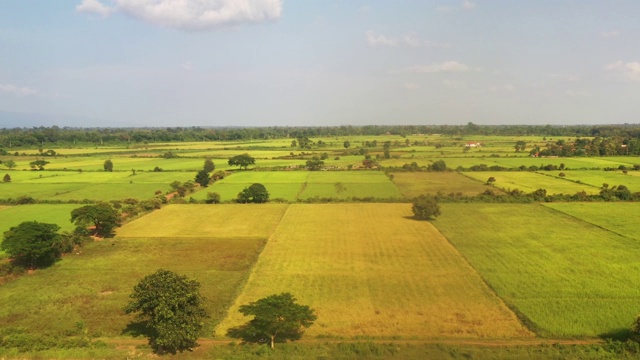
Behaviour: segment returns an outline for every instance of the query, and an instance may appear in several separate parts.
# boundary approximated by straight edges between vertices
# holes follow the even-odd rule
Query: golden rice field
[[[118,237],[213,237],[221,238],[228,237],[238,238],[242,237],[265,238],[271,234],[287,208],[287,204],[243,204],[215,205],[194,205],[169,205],[148,215],[143,218],[125,225],[117,231]]]
[[[484,283],[479,276],[456,250],[430,223],[412,220],[410,204],[296,204],[290,205],[261,254],[243,290],[216,331],[216,336],[224,336],[227,329],[247,321],[237,310],[239,306],[274,293],[290,292],[304,304],[308,304],[317,311],[318,321],[306,332],[308,336],[322,337],[435,338],[517,338],[533,336],[516,317]]]

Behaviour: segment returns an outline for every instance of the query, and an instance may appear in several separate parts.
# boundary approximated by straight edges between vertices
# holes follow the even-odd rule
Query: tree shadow
[[[614,329],[604,333],[598,335],[599,338],[608,339],[619,341],[623,341],[622,342],[626,341],[630,338],[631,334],[631,333],[630,329],[626,328],[617,328],[619,329]]]
[[[121,335],[129,335],[133,337],[142,337],[140,336],[149,337],[152,335],[152,331],[147,327],[148,321],[133,321],[128,323],[126,327],[122,330]]]

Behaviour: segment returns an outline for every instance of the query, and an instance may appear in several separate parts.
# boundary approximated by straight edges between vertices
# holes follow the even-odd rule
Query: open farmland
[[[574,217],[566,215],[538,204],[526,205],[484,204],[443,204],[442,215],[433,223],[446,236],[503,300],[522,314],[540,335],[561,337],[617,335],[628,330],[630,321],[640,310],[640,290],[636,285],[640,280],[640,242],[617,234]]]
[[[402,195],[397,187],[382,172],[360,171],[337,171],[335,172],[310,172],[304,189],[299,197],[300,199],[321,198],[333,198],[342,199],[352,197],[363,198],[367,197],[376,198],[401,198]],[[342,193],[336,190],[336,183],[342,183],[345,189]]]
[[[393,181],[398,187],[405,198],[412,198],[424,194],[435,194],[439,192],[446,194],[455,193],[459,193],[472,196],[483,192],[487,189],[492,189],[480,181],[476,181],[455,172],[398,172],[393,174]]]
[[[215,206],[193,205],[171,205],[119,228],[117,238],[88,244],[77,253],[69,254],[50,269],[38,271],[32,276],[25,276],[3,285],[0,294],[0,322],[5,327],[29,329],[30,333],[64,334],[75,329],[76,322],[83,322],[94,336],[118,336],[134,318],[122,311],[133,286],[143,277],[161,268],[184,274],[202,283],[202,293],[208,300],[206,304],[212,316],[206,323],[206,332],[211,333],[240,289],[263,246],[282,216],[287,205],[235,205]],[[0,214],[11,209],[0,210]]]
[[[600,190],[598,187],[581,184],[559,178],[548,176],[544,173],[539,173],[524,171],[500,171],[496,172],[490,171],[484,171],[482,172],[464,172],[465,176],[485,182],[489,178],[493,176],[496,180],[492,186],[504,190],[511,190],[518,189],[526,193],[532,192],[538,189],[546,189],[548,194],[574,194],[583,190],[588,194],[597,194]]]
[[[237,171],[223,179],[216,182],[212,185],[190,196],[195,199],[204,200],[208,192],[216,192],[220,194],[222,201],[228,201],[235,200],[239,192],[248,187],[254,183],[261,183],[267,188],[271,199],[281,198],[290,201],[295,201],[297,196],[306,180],[309,175],[307,171],[290,171],[286,172],[264,171]]]
[[[169,184],[176,180],[183,181],[192,180],[195,174],[184,172],[136,173],[134,176],[132,172],[109,172],[99,171],[93,172],[51,171],[13,171],[11,183],[0,183],[0,199],[17,198],[21,196],[29,196],[39,200],[82,200],[87,199],[95,201],[118,200],[129,198],[143,199],[152,198],[156,191],[165,192],[169,190]]]
[[[606,183],[611,187],[621,185],[625,185],[631,192],[640,192],[640,176],[632,176],[637,174],[637,172],[632,171],[627,174],[624,174],[620,171],[565,171],[565,177],[566,179],[590,185],[599,189]],[[559,172],[552,172],[551,174],[557,176]]]
[[[640,240],[640,234],[637,227],[640,223],[640,204],[635,202],[631,203],[624,203],[545,203],[544,205],[548,207],[585,221],[610,231],[633,239]]]
[[[303,303],[311,305],[318,312],[318,322],[306,332],[309,336],[354,337],[362,336],[419,338],[434,337],[475,338],[480,337],[507,338],[532,336],[482,281],[476,273],[438,231],[428,223],[411,220],[410,204],[299,204],[290,205],[282,220],[260,256],[245,288],[229,311],[229,315],[215,332],[223,336],[228,328],[243,323],[242,315],[237,312],[238,306],[274,293],[291,292]]]

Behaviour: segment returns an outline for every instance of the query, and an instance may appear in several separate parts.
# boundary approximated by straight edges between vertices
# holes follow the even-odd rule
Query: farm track
[[[332,344],[343,343],[361,343],[394,344],[435,345],[467,346],[490,347],[530,346],[551,345],[588,345],[605,344],[604,340],[599,338],[577,339],[532,338],[530,339],[467,339],[438,338],[426,339],[337,339],[319,338],[317,339],[305,339],[297,340],[296,343],[303,343],[310,344],[319,343],[323,344],[328,343]],[[137,339],[130,338],[126,339],[118,338],[97,338],[96,340],[119,347],[124,347],[144,345],[148,343],[146,339],[136,338]],[[199,338],[198,342],[200,350],[209,348],[215,346],[226,345],[237,340],[229,339]]]

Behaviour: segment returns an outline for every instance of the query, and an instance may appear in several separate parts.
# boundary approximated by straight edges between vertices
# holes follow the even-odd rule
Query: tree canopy
[[[423,220],[432,220],[441,214],[439,205],[436,200],[433,196],[421,195],[414,199],[413,202],[412,210],[416,219]]]
[[[106,171],[111,172],[113,171],[113,163],[109,158],[107,161],[106,159],[103,165],[103,169]]]
[[[239,155],[232,157],[228,160],[228,165],[233,166],[238,166],[245,169],[246,170],[249,165],[251,165],[255,164],[255,159],[248,154],[246,152],[245,154]]]
[[[177,274],[171,271],[160,269],[153,274],[145,276],[134,288],[130,296],[131,300],[123,310],[127,313],[138,313],[138,320],[144,323],[151,347],[159,353],[183,351],[197,346],[197,340],[203,328],[203,320],[208,317],[204,304],[205,299],[199,293],[200,283],[195,280],[190,280],[186,276]]]
[[[58,247],[60,236],[57,232],[61,229],[57,224],[42,223],[34,221],[27,221],[9,229],[4,234],[4,238],[0,246],[15,262],[23,263],[31,269],[35,269],[38,265],[43,266],[47,266],[51,264],[61,256]]]
[[[204,187],[208,186],[211,180],[208,172],[204,170],[199,170],[194,179],[196,183],[200,184],[200,186]]]
[[[268,202],[269,198],[269,194],[265,186],[259,183],[255,183],[248,187],[244,189],[238,194],[237,198],[237,202],[242,203],[263,203]]]
[[[107,237],[111,235],[112,230],[120,224],[120,216],[118,211],[109,204],[104,202],[92,205],[88,205],[72,210],[71,215],[71,222],[76,224],[76,226],[81,227],[94,226],[93,232],[98,235],[103,237]]]
[[[311,326],[317,318],[313,309],[306,305],[301,305],[296,303],[296,299],[291,293],[282,293],[278,295],[274,294],[251,303],[240,306],[239,312],[246,316],[254,316],[254,318],[245,324],[228,330],[228,335],[235,338],[240,338],[247,342],[259,342],[268,339],[270,342],[270,346],[273,350],[276,341],[283,342],[287,340],[295,340],[300,339],[303,333],[303,328],[307,328]]]
[[[209,173],[215,170],[215,165],[211,158],[206,158],[204,162],[203,169],[205,172]]]

